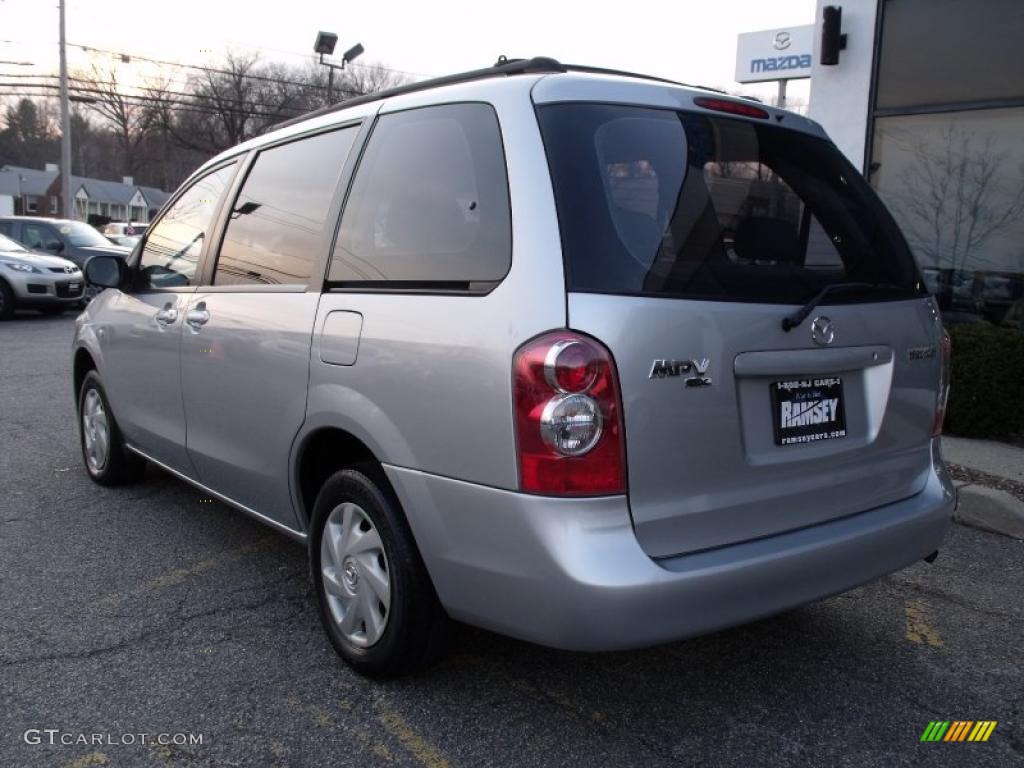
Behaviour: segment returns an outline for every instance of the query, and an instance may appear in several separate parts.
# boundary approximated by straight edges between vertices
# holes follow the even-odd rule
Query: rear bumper
[[[694,554],[653,560],[642,551],[634,534],[625,497],[553,499],[490,488],[395,467],[385,467],[405,509],[439,597],[453,618],[540,644],[574,650],[610,650],[648,646],[743,623],[847,590],[918,561],[938,548],[950,524],[956,500],[955,490],[937,451],[933,448],[933,466],[923,492],[906,500],[805,529]]]

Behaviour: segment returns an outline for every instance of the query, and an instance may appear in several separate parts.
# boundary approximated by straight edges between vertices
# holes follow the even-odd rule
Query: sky
[[[318,29],[339,34],[337,54],[358,42],[367,50],[359,61],[380,63],[409,73],[417,79],[492,65],[501,53],[511,58],[546,54],[565,62],[629,70],[766,98],[775,93],[775,84],[739,86],[734,80],[737,33],[813,22],[815,0],[673,0],[631,0],[615,3],[539,0],[519,0],[513,3],[484,3],[465,0],[339,2],[335,0],[258,0],[244,3],[213,0],[135,0],[67,0],[67,40],[73,43],[191,64],[212,64],[229,52],[259,52],[263,59],[301,65],[308,60]],[[0,0],[0,61],[31,61],[35,67],[0,64],[0,72],[57,72],[58,0]],[[69,67],[88,68],[90,55],[77,48],[69,48]],[[806,99],[807,80],[790,83],[789,96]],[[136,62],[128,66],[139,70],[146,65]]]

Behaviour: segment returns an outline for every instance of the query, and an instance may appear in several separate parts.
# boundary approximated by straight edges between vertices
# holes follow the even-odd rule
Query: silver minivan
[[[136,480],[148,461],[306,544],[322,622],[339,655],[363,674],[387,677],[420,668],[440,656],[450,618],[553,647],[592,651],[647,646],[735,625],[841,592],[935,554],[950,523],[956,495],[938,450],[948,378],[948,339],[905,240],[875,194],[814,121],[755,102],[646,77],[540,60],[519,60],[344,102],[242,144],[205,163],[168,202],[127,262],[97,256],[86,266],[87,279],[106,289],[77,321],[73,350],[74,383],[86,470],[102,486]]]

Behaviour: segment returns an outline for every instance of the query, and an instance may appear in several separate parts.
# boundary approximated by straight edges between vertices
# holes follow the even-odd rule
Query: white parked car
[[[70,308],[78,306],[83,298],[84,277],[79,267],[69,260],[56,256],[33,252],[12,239],[0,234],[0,320],[10,317],[17,308],[32,308],[46,314],[59,314]]]
[[[145,233],[148,225],[143,223],[121,222],[110,222],[103,229],[101,233],[108,237],[140,236]]]

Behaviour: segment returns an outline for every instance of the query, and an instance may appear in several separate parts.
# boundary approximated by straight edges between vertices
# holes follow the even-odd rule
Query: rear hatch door
[[[861,177],[828,140],[758,121],[703,112],[589,103],[538,106],[558,207],[567,277],[569,326],[603,341],[615,357],[623,397],[630,508],[639,542],[652,557],[709,549],[820,523],[909,497],[922,489],[930,466],[929,442],[939,383],[938,316],[905,243],[888,213]],[[783,330],[783,322],[829,285],[837,287],[795,328]]]

